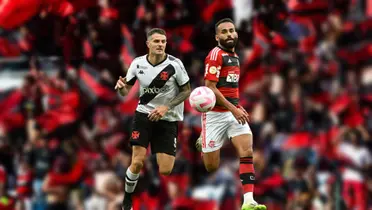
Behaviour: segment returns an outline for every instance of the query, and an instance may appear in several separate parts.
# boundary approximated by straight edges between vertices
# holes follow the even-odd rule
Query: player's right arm
[[[124,78],[120,76],[116,84],[115,89],[115,90],[119,90],[117,91],[119,92],[121,96],[126,96],[129,92],[132,86],[127,84],[126,78],[124,76]]]
[[[240,124],[244,124],[249,122],[249,116],[247,112],[243,109],[241,109],[237,107],[228,101],[218,89],[217,86],[217,82],[209,80],[205,80],[205,85],[213,91],[216,97],[216,103],[223,106],[227,109],[232,112],[232,113],[236,119]]]
[[[134,84],[137,78],[136,76],[135,67],[134,61],[133,61],[130,66],[127,72],[127,74],[124,78],[120,76],[116,84],[115,89],[119,91],[120,95],[125,96],[127,95]]]
[[[243,109],[241,109],[237,107],[227,100],[222,93],[218,90],[217,85],[219,78],[220,73],[219,71],[222,67],[222,57],[219,53],[214,50],[212,50],[205,60],[205,85],[213,91],[216,97],[216,104],[223,106],[232,113],[237,120],[240,124],[244,124],[249,121],[248,113]]]

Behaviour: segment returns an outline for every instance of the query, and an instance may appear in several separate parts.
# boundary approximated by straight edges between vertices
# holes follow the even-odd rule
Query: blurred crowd
[[[221,18],[229,17],[235,20],[239,36],[237,49],[241,65],[240,88],[241,104],[250,114],[250,126],[254,135],[254,164],[256,172],[255,199],[267,205],[269,210],[311,210],[372,209],[372,137],[372,2],[367,0],[254,0],[250,2],[241,0],[53,0],[11,1],[0,0],[0,60],[25,57],[28,62],[0,64],[0,69],[28,69],[21,87],[0,90],[0,209],[35,210],[54,209],[118,210],[123,197],[123,181],[132,154],[128,144],[131,122],[138,100],[138,83],[133,87],[129,95],[121,98],[113,89],[118,76],[124,76],[131,61],[137,56],[147,53],[145,33],[154,26],[167,30],[167,52],[182,59],[189,74],[193,88],[203,85],[204,58],[216,44],[214,37],[214,23]],[[167,177],[158,175],[155,157],[149,157],[143,170],[134,201],[134,210],[179,209],[216,209],[227,210],[240,208],[241,192],[238,172],[239,162],[230,143],[223,148],[221,166],[216,173],[208,174],[194,145],[201,129],[200,114],[191,109],[186,100],[185,119],[180,125],[176,161],[172,174]],[[50,57],[57,57],[59,62],[49,62]],[[50,74],[50,68],[57,69],[57,74]]]

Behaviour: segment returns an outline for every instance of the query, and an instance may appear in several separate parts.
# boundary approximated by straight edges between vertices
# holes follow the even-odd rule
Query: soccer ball
[[[191,107],[195,109],[196,111],[204,113],[209,111],[212,110],[215,105],[216,101],[216,97],[213,91],[209,88],[205,86],[200,86],[202,87],[198,87],[192,91],[190,95],[189,100]]]

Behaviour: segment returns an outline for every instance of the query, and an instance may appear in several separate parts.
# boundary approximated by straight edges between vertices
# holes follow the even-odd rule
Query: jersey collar
[[[153,67],[155,67],[161,64],[165,61],[167,60],[168,56],[168,54],[166,54],[165,58],[163,59],[165,60],[163,60],[157,64],[155,65],[154,65],[148,60],[148,56],[150,55],[146,54],[146,60],[148,63],[149,64]]]
[[[235,54],[235,52],[231,51],[221,47],[221,46],[218,45],[217,47],[226,52],[230,53]]]

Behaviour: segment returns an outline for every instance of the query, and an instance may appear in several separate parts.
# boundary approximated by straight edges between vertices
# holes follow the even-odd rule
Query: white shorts
[[[252,136],[252,131],[247,123],[243,125],[239,124],[231,112],[218,112],[211,111],[202,114],[202,149],[203,153],[213,152],[220,149],[223,145],[225,140],[244,134],[251,134]]]

